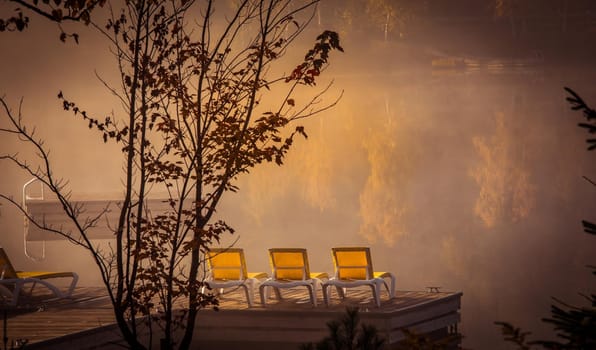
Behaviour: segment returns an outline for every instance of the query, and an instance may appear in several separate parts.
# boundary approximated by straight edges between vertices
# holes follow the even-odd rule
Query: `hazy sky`
[[[396,273],[400,290],[420,290],[431,284],[463,293],[462,326],[465,347],[481,349],[504,348],[493,320],[508,320],[541,336],[546,330],[539,320],[548,315],[551,295],[579,303],[577,292],[595,289],[594,279],[585,265],[594,263],[596,241],[581,231],[581,219],[594,219],[596,192],[581,176],[596,177],[595,154],[585,151],[584,133],[576,127],[580,114],[569,111],[562,86],[571,86],[596,106],[595,71],[584,46],[566,38],[574,36],[573,27],[562,33],[559,26],[538,34],[539,24],[527,21],[515,35],[506,19],[489,27],[477,23],[429,22],[422,19],[402,27],[403,37],[394,28],[386,40],[381,30],[364,33],[346,24],[344,17],[327,7],[320,24],[341,32],[345,54],[333,56],[328,75],[334,77],[334,86],[345,91],[341,104],[326,114],[304,122],[310,138],[298,141],[283,167],[264,165],[240,180],[240,193],[227,195],[219,213],[237,230],[237,244],[245,248],[250,270],[268,270],[266,248],[281,246],[308,247],[312,269],[332,271],[330,247],[344,245],[371,245],[376,268]],[[121,108],[94,75],[113,81],[115,69],[106,41],[83,29],[81,45],[59,43],[57,27],[36,19],[26,33],[0,33],[0,92],[16,110],[22,96],[24,122],[34,126],[50,147],[57,174],[69,180],[75,198],[116,198],[121,191],[121,158],[117,147],[107,146],[79,120],[62,110],[56,95],[60,90],[100,116]],[[22,251],[22,217],[5,203],[0,209],[1,245],[8,250],[15,264],[24,268],[73,269],[82,274],[81,284],[99,283],[89,256],[61,242],[48,243],[47,261],[40,265],[27,260]],[[18,196],[27,176],[0,162],[0,191]],[[1,138],[0,149],[31,154],[15,140]],[[458,67],[443,67],[444,62],[458,62]],[[3,14],[11,7],[1,3]],[[554,44],[566,41],[564,49]]]

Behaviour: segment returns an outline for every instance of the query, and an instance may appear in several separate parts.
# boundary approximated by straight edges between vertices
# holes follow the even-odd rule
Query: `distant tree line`
[[[596,18],[596,1],[590,0],[418,0],[324,0],[319,3],[316,21],[321,26],[336,25],[341,30],[362,32],[386,40],[397,40],[406,36],[413,25],[435,20],[467,20],[476,19],[481,22],[506,22],[511,29],[511,34],[518,37],[533,20],[547,21],[561,32],[566,32],[571,24],[582,23],[585,30],[596,29],[596,21],[590,20]],[[32,13],[59,24],[67,22],[79,21],[89,25],[95,10],[105,6],[107,0],[61,0],[49,1],[27,0],[2,0],[15,5],[12,13],[0,16],[0,31],[21,31],[26,29],[29,23],[29,15]],[[78,34],[61,31],[61,39],[65,40],[70,36],[78,41]],[[588,19],[584,21],[578,21],[578,17]]]

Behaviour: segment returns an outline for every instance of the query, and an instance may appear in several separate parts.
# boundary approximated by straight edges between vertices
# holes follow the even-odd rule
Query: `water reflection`
[[[502,338],[492,321],[509,320],[539,335],[549,332],[539,320],[547,315],[552,295],[576,301],[576,291],[588,287],[590,275],[583,267],[596,252],[593,244],[586,243],[578,222],[596,210],[588,185],[580,176],[596,173],[596,166],[582,147],[583,136],[575,125],[577,116],[568,110],[561,88],[569,84],[581,85],[587,95],[594,91],[584,74],[547,67],[525,70],[503,68],[499,73],[461,70],[437,75],[429,68],[405,68],[382,75],[341,76],[336,83],[347,91],[340,106],[318,120],[311,120],[307,126],[310,137],[306,142],[299,142],[288,158],[286,166],[260,169],[243,180],[241,193],[227,203],[226,210],[240,237],[238,244],[253,253],[251,260],[267,269],[263,246],[301,246],[309,249],[312,266],[330,269],[329,247],[341,245],[369,245],[373,250],[377,267],[397,273],[399,289],[421,290],[430,284],[464,292],[462,329],[466,337],[463,345],[472,348],[490,348]],[[246,209],[259,217],[258,224],[234,209],[241,201]]]
[[[515,147],[515,141],[506,125],[504,112],[496,112],[494,133],[490,138],[480,137],[473,137],[473,144],[480,158],[479,163],[470,173],[480,188],[479,194],[474,207],[475,214],[480,217],[487,227],[491,228],[504,220],[518,221],[528,216],[535,203],[535,186],[531,180],[531,175],[524,160],[525,152],[523,147]]]
[[[401,118],[393,113],[386,113],[374,119],[367,125],[363,125],[362,146],[367,156],[367,164],[361,170],[368,169],[368,174],[364,185],[360,190],[359,200],[361,224],[358,232],[370,242],[375,242],[380,238],[382,243],[393,245],[398,238],[408,232],[405,222],[410,212],[408,196],[411,183],[414,179],[413,174],[415,164],[414,153],[411,149],[412,145],[410,137],[412,129],[406,118]]]

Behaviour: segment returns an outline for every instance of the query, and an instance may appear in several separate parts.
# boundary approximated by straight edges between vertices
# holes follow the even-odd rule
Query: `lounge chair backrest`
[[[248,277],[246,265],[243,249],[239,248],[211,248],[207,254],[208,256],[208,262],[211,272],[212,278],[215,280],[244,280]]]
[[[17,274],[6,253],[2,247],[0,247],[0,279],[6,279],[17,278]]]
[[[270,262],[272,269],[274,279],[283,280],[305,280],[310,279],[310,272],[308,262],[307,252],[306,249],[298,248],[273,248],[269,250]]]
[[[332,248],[333,260],[334,262],[336,278],[340,279],[363,280],[371,279],[374,276],[371,257],[370,248],[366,247],[343,247],[339,248]]]

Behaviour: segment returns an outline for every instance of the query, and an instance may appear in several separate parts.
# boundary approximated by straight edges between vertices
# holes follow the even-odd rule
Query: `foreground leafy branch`
[[[63,109],[73,114],[98,134],[104,142],[118,145],[124,162],[123,195],[117,202],[118,220],[109,224],[115,239],[106,243],[92,241],[87,234],[108,209],[93,218],[84,218],[84,208],[72,202],[67,183],[54,178],[50,155],[42,140],[22,123],[21,113],[13,114],[4,98],[0,100],[9,125],[0,130],[3,136],[14,137],[35,150],[40,166],[29,163],[14,154],[0,154],[0,158],[42,182],[60,203],[75,228],[74,233],[30,218],[38,227],[65,237],[91,252],[109,295],[118,326],[128,346],[133,349],[153,348],[153,332],[161,349],[187,349],[191,346],[197,313],[202,308],[219,305],[214,295],[204,288],[205,252],[224,235],[235,233],[232,226],[214,215],[225,193],[239,190],[237,179],[262,163],[272,162],[281,165],[298,137],[307,135],[304,127],[295,123],[333,107],[340,97],[324,104],[321,99],[329,90],[330,84],[311,94],[327,65],[331,51],[343,51],[337,33],[325,31],[316,38],[314,45],[297,63],[281,59],[309,24],[317,1],[245,0],[235,2],[231,8],[215,7],[220,1],[156,0],[127,0],[119,10],[116,5],[123,2],[105,3],[110,10],[106,24],[96,23],[89,17],[89,24],[109,39],[121,77],[120,86],[106,85],[124,106],[120,113],[100,118],[67,97],[68,91],[57,94]],[[105,2],[87,3],[102,9]],[[20,205],[7,195],[2,197],[15,205]],[[147,331],[149,335],[148,343],[141,340]],[[68,3],[58,2],[55,6],[64,6]],[[274,77],[270,71],[281,72]]]

